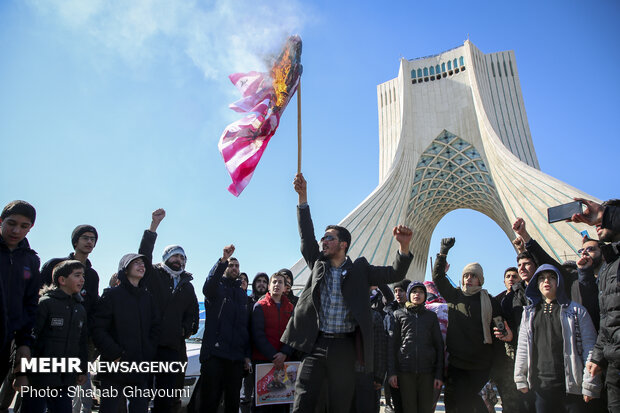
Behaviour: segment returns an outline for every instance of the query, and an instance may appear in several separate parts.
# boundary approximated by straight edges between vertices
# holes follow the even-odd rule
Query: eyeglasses
[[[583,254],[584,252],[588,253],[592,252],[596,250],[596,247],[592,246],[590,246],[588,247],[579,249],[577,252],[579,253],[577,254]]]
[[[337,239],[337,238],[330,234],[326,234],[321,238],[321,242],[326,241],[332,241]]]
[[[97,238],[93,236],[92,236],[83,235],[79,237],[79,238],[85,241],[89,241],[96,242]]]

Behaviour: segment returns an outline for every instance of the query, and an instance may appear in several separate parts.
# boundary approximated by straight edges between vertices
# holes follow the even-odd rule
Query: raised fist
[[[447,254],[450,249],[454,246],[455,242],[455,238],[451,237],[453,238],[443,238],[441,241],[440,253],[443,254]]]

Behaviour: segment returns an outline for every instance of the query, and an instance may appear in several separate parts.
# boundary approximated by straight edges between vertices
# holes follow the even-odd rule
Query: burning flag
[[[218,147],[224,159],[225,165],[233,181],[227,190],[237,197],[248,184],[261,157],[270,139],[276,132],[282,113],[297,89],[302,71],[302,66],[300,62],[302,45],[300,36],[291,36],[287,41],[282,52],[275,61],[269,73],[258,72],[236,73],[229,76],[230,80],[241,91],[242,98],[229,106],[232,110],[246,114],[243,118],[227,126],[220,139]]]

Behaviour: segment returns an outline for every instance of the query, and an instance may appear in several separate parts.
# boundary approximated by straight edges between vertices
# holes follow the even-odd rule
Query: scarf
[[[166,265],[165,263],[161,263],[162,267],[170,276],[173,280],[174,284],[174,288],[176,288],[180,279],[180,275],[185,271],[182,269],[177,271],[173,270]]]
[[[480,286],[464,286],[462,291],[465,296],[470,296],[474,295],[480,291],[481,317],[482,327],[484,335],[484,344],[492,344],[492,336],[490,327],[492,318],[492,307],[490,298],[488,292]]]

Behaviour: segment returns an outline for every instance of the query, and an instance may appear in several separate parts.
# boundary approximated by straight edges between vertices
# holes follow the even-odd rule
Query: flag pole
[[[298,152],[297,169],[297,173],[301,173],[301,146],[302,142],[301,127],[301,76],[299,82],[297,89],[297,119],[298,141]]]

